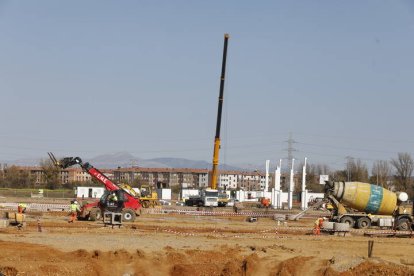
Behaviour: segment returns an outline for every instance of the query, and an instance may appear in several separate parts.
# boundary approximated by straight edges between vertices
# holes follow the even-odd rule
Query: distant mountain
[[[138,158],[126,152],[119,152],[119,153],[100,155],[89,159],[80,157],[82,158],[84,162],[90,162],[94,167],[101,168],[106,168],[108,169],[120,167],[131,167],[133,166],[151,168],[185,168],[206,169],[210,169],[213,165],[210,163],[205,161],[184,159],[185,158],[162,158],[144,159]],[[39,166],[41,160],[47,160],[47,156],[43,158],[35,159],[23,159],[11,161],[5,161],[1,162],[9,165],[28,166]],[[223,164],[218,167],[223,170],[232,170],[245,171],[251,169]],[[61,156],[57,156],[57,158],[61,158]]]
[[[83,162],[88,162],[94,166],[94,167],[101,168],[109,168],[126,167],[130,167],[136,165],[140,160],[141,159],[135,157],[129,153],[125,152],[118,152],[120,153],[108,154],[101,155],[88,159],[84,158]]]
[[[173,168],[187,168],[206,169],[210,169],[212,166],[212,164],[208,162],[204,161],[200,161],[192,160],[181,158],[157,158],[153,159],[149,159],[144,161],[153,161],[164,165],[164,167]],[[226,164],[221,164],[223,165],[219,165],[219,168],[223,170],[242,170],[242,168],[237,167],[228,165]]]
[[[37,158],[39,159],[33,158],[29,158],[25,159],[13,160],[14,161],[8,160],[0,161],[1,163],[6,164],[9,166],[13,165],[20,166],[40,166],[40,162],[41,164],[42,160],[46,160],[46,158]]]
[[[264,172],[266,168],[265,167],[265,162],[259,164],[243,163],[238,163],[233,165],[240,168],[243,170],[248,171],[262,171]],[[271,163],[270,164],[269,172],[274,172],[276,169],[276,165]]]

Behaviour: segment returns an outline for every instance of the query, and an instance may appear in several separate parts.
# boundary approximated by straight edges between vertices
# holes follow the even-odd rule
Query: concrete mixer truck
[[[408,196],[405,192],[395,193],[377,185],[359,182],[336,182],[326,181],[325,188],[325,193],[326,197],[330,202],[333,207],[330,220],[336,222],[348,223],[352,227],[363,229],[375,226],[386,228],[393,228],[399,230],[409,230],[413,228],[413,203],[408,203]]]

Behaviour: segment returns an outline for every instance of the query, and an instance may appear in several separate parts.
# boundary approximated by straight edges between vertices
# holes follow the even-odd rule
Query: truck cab
[[[203,202],[203,206],[208,207],[216,207],[218,206],[218,202],[219,196],[218,190],[214,189],[204,189],[206,190],[201,190],[201,198]]]
[[[199,194],[196,196],[191,196],[187,199],[185,201],[185,205],[188,206],[210,207],[217,207],[219,202],[218,197],[219,199],[219,194],[218,190],[214,189],[206,188],[208,189],[203,189],[199,190]]]
[[[218,194],[218,207],[225,207],[227,206],[229,201],[229,197],[227,193],[224,191],[219,191]]]

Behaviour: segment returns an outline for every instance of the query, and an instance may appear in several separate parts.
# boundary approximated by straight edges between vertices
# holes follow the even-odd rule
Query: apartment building
[[[198,188],[208,182],[208,170],[183,168],[148,168],[134,167],[132,168],[120,168],[113,171],[114,180],[117,182],[123,182],[140,185],[143,184],[148,184],[154,186],[161,185],[169,187],[179,186],[185,188]]]
[[[233,190],[239,188],[237,187],[238,181],[238,176],[240,173],[241,172],[231,171],[224,171],[220,173],[218,181],[218,186],[220,189]]]
[[[175,168],[150,168],[132,167],[130,168],[106,169],[100,169],[108,178],[117,183],[128,183],[134,186],[139,186],[143,184],[150,185],[154,187],[159,187],[202,188],[208,187],[210,174],[209,170],[205,169]],[[265,186],[265,173],[257,171],[253,172],[233,171],[219,171],[218,188],[230,190],[241,189],[248,191],[255,191],[264,190]],[[60,180],[62,184],[77,182],[88,182],[92,181],[91,176],[80,168],[74,167],[59,171]],[[42,167],[15,167],[19,170],[28,172],[30,176],[34,179],[35,185],[44,184],[45,180],[45,174]],[[282,174],[281,181],[282,189],[287,190],[289,175]],[[274,174],[269,174],[269,192],[274,186]],[[300,175],[295,175],[295,183],[299,183],[300,179]]]
[[[92,181],[91,176],[81,168],[66,168],[68,169],[59,170],[59,176],[60,184],[66,184],[72,182],[88,182]],[[34,166],[12,166],[4,170],[4,173],[7,174],[9,168],[14,168],[18,171],[27,173],[32,180],[34,185],[45,184],[46,174],[42,167]],[[100,171],[105,174],[109,179],[113,179],[113,175],[112,170],[105,169]]]

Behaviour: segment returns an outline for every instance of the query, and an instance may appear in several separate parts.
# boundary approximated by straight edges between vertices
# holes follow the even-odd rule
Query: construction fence
[[[0,197],[14,197],[41,198],[73,198],[74,196],[74,191],[70,189],[51,190],[47,189],[20,189],[4,188],[0,188]]]

